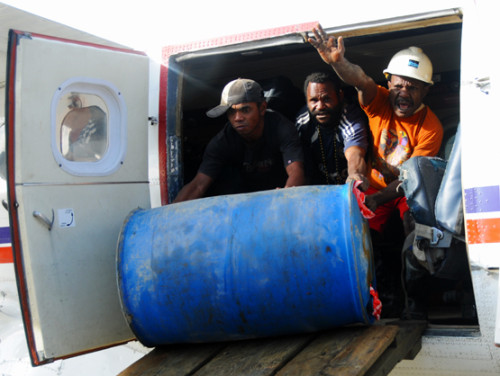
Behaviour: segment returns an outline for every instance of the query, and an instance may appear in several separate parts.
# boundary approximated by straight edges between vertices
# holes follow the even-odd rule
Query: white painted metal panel
[[[14,76],[10,76],[9,93],[12,113],[8,116],[9,138],[8,144],[9,188],[9,202],[11,210],[11,225],[15,232],[16,269],[21,275],[20,294],[24,312],[24,318],[33,364],[42,364],[55,358],[65,357],[127,341],[134,338],[121,312],[116,277],[116,246],[121,226],[128,213],[138,207],[149,207],[148,172],[147,160],[148,74],[149,62],[146,56],[131,51],[115,50],[32,35],[18,37],[11,51]],[[125,135],[115,142],[125,142],[123,158],[118,161],[119,165],[108,174],[86,174],[82,176],[68,172],[57,162],[52,149],[54,118],[51,114],[51,103],[60,85],[74,78],[82,82],[104,82],[116,89],[124,104],[120,111],[125,121],[117,124],[116,117],[109,115],[107,126],[110,131],[120,126]]]
[[[24,163],[16,167],[16,182],[31,183],[62,183],[75,184],[74,177],[59,168],[39,169],[40,164],[50,163],[57,166],[51,148],[40,147],[51,144],[51,133],[46,131],[51,129],[51,101],[56,94],[58,87],[73,78],[100,80],[109,82],[119,89],[128,112],[126,125],[136,133],[128,135],[127,140],[136,141],[135,136],[147,137],[148,83],[149,62],[146,56],[84,45],[66,43],[58,40],[35,38],[21,38],[21,43],[17,50],[16,105],[15,114],[17,123],[25,125],[19,129],[16,139],[16,153],[23,156]],[[147,181],[147,170],[136,166],[147,166],[147,153],[140,143],[130,141],[127,145],[127,153],[122,166],[113,176],[113,181]],[[94,182],[95,178],[79,179],[77,183]]]
[[[461,118],[462,146],[462,186],[464,194],[464,212],[469,258],[472,270],[482,269],[487,271],[492,268],[497,269],[500,265],[500,234],[498,228],[500,221],[500,170],[494,166],[499,157],[498,141],[500,137],[500,122],[497,109],[500,97],[496,51],[491,45],[490,36],[496,34],[497,24],[497,11],[493,2],[479,1],[467,7],[464,18],[462,38],[461,83],[461,105],[460,112]],[[492,323],[497,316],[489,307],[495,307],[497,290],[495,296],[483,305],[478,303],[477,309],[482,333],[493,328]],[[479,278],[480,272],[476,271],[472,273],[476,299],[481,301],[479,295],[483,294]],[[500,345],[499,319],[497,319],[494,342]],[[491,281],[497,289],[498,282]],[[488,309],[488,315],[483,314]],[[494,350],[498,356],[498,350]]]

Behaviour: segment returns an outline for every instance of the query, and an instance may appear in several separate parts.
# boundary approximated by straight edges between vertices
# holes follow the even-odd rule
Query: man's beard
[[[341,117],[342,111],[342,110],[341,106],[337,106],[337,107],[333,109],[329,109],[314,111],[310,112],[310,113],[317,123],[323,126],[330,127],[334,127],[338,125]],[[318,115],[329,115],[329,119],[327,121],[323,122],[319,121],[317,118]]]

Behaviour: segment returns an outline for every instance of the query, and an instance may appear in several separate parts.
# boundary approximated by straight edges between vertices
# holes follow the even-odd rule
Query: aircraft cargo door
[[[69,41],[38,35],[11,31],[9,37],[7,104],[8,201],[16,271],[26,333],[32,361],[35,365],[128,341],[134,337],[122,315],[116,279],[116,247],[121,226],[129,213],[137,207],[149,208],[147,151],[148,85],[149,59],[144,54]]]

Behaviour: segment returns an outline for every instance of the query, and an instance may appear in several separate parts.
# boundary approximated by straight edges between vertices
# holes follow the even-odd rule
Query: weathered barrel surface
[[[372,321],[372,304],[369,288],[373,284],[372,253],[368,227],[361,215],[350,185],[337,186],[310,186],[200,199],[131,213],[123,225],[118,248],[118,281],[124,314],[137,338],[147,346],[172,343],[225,341],[315,331],[355,322],[368,323]]]

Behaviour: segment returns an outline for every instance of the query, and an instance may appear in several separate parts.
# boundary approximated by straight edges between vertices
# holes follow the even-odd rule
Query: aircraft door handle
[[[38,211],[34,211],[33,214],[34,217],[41,223],[50,231],[52,229],[54,221],[54,211],[52,208],[52,218],[51,220],[42,213]]]

